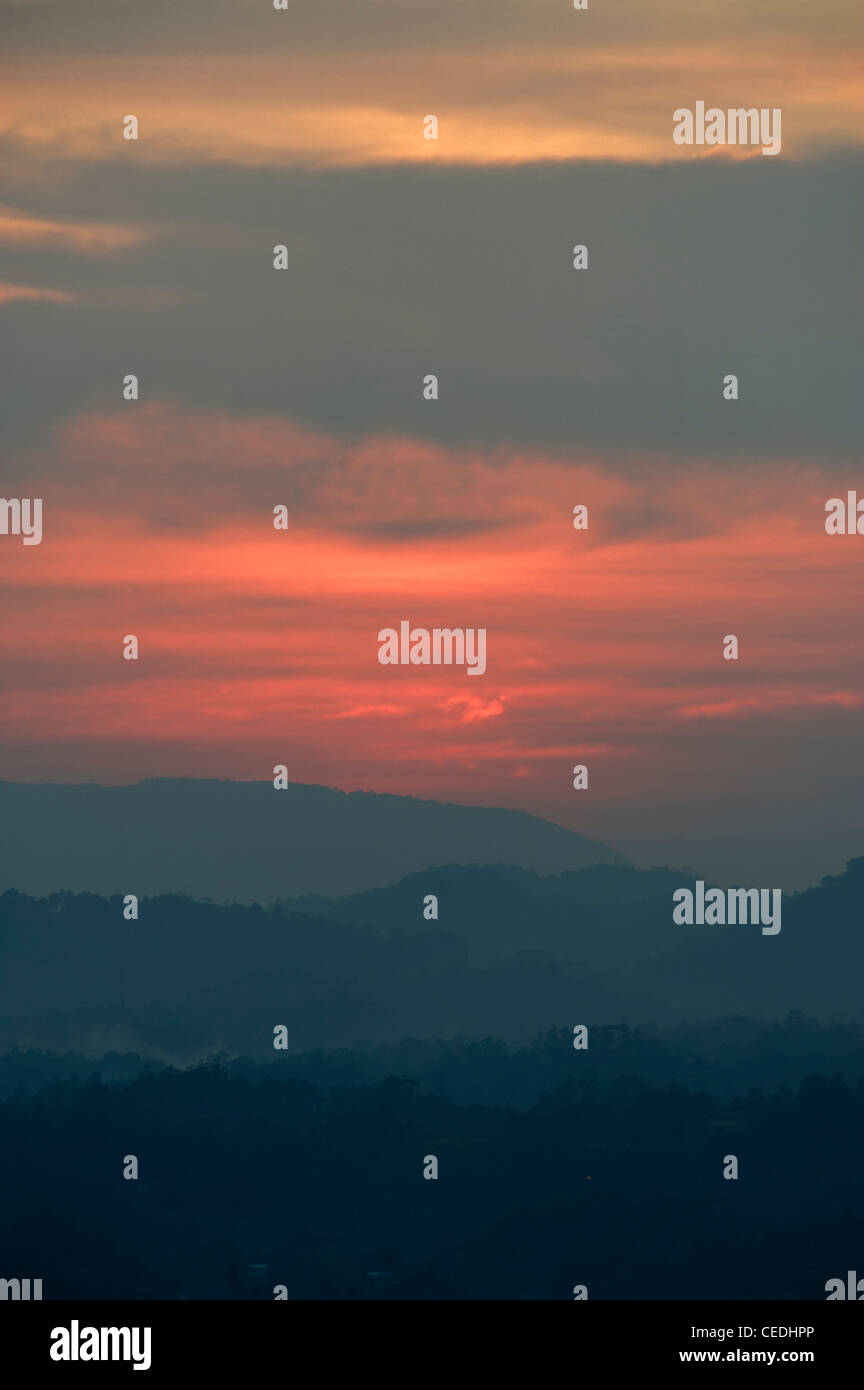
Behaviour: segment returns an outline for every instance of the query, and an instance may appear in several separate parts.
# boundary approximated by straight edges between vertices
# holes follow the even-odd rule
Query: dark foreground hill
[[[385,884],[430,865],[452,863],[508,863],[549,875],[594,864],[626,861],[615,851],[556,824],[522,812],[296,784],[277,792],[271,783],[186,779],[157,779],[119,787],[0,782],[0,891],[9,887],[38,896],[61,890],[146,895],[177,893],[220,902],[263,903],[301,894],[346,894]]]
[[[293,1299],[573,1300],[576,1284],[596,1299],[825,1299],[827,1281],[857,1267],[864,1240],[862,1083],[852,1087],[837,1077],[805,1076],[796,1088],[761,1095],[750,1086],[731,1105],[679,1084],[655,1087],[634,1077],[601,1081],[591,1073],[591,1054],[569,1051],[570,1075],[529,1107],[465,1103],[422,1092],[410,1077],[334,1090],[293,1079],[256,1081],[210,1065],[186,1072],[164,1071],[109,1085],[68,1080],[0,1104],[0,1244],[7,1271],[39,1271],[46,1298],[273,1299],[279,1285]],[[724,1181],[725,1154],[740,1158],[740,1181]],[[134,1181],[123,1181],[129,1154],[138,1162]],[[436,1181],[423,1180],[430,1155],[437,1161]]]

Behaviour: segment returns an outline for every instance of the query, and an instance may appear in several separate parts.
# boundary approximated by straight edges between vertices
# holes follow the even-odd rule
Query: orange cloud
[[[64,247],[85,255],[101,255],[134,247],[151,238],[155,233],[146,229],[116,224],[86,223],[34,217],[25,213],[6,208],[0,208],[0,244],[34,246]]]
[[[342,440],[283,421],[186,413],[165,404],[75,419],[59,432],[47,458],[25,460],[44,500],[44,542],[35,548],[1,537],[6,591],[0,634],[11,678],[0,714],[0,738],[26,752],[36,747],[117,766],[139,756],[148,772],[189,771],[196,747],[210,770],[247,777],[285,760],[299,779],[413,790],[465,799],[505,799],[508,782],[555,789],[571,815],[568,769],[581,760],[601,768],[603,793],[622,806],[651,775],[672,787],[698,773],[669,767],[707,727],[764,730],[766,722],[814,734],[815,720],[860,718],[861,657],[855,642],[863,552],[824,532],[824,499],[837,491],[834,480],[794,460],[737,473],[695,459],[678,468],[643,459],[629,476],[587,457],[564,459],[435,447],[410,439]],[[405,618],[416,624],[487,628],[487,674],[470,682],[458,668],[381,668],[376,633]],[[740,662],[722,660],[722,638],[732,631],[742,640]],[[577,533],[570,521],[575,500],[589,505],[589,530]],[[124,634],[140,637],[140,662],[121,660]],[[283,500],[289,505],[289,529],[273,530],[272,505]]]
[[[1,64],[0,122],[39,159],[45,155],[174,165],[201,162],[344,164],[439,161],[476,164],[575,159],[648,160],[753,157],[753,150],[678,148],[672,144],[672,112],[703,97],[709,105],[779,107],[784,111],[783,151],[787,158],[863,142],[860,111],[864,98],[864,35],[850,16],[814,31],[811,19],[797,31],[786,28],[781,46],[770,26],[756,25],[751,36],[744,15],[727,36],[709,21],[675,28],[663,44],[628,39],[626,26],[579,36],[570,28],[558,38],[541,34],[509,44],[490,31],[482,47],[372,46],[362,59],[338,49],[286,50],[275,44],[240,61],[235,53],[131,55],[78,56],[72,72],[64,56],[30,56]],[[139,141],[123,140],[122,119],[131,113],[140,119]],[[423,139],[423,120],[428,113],[439,118],[439,140]]]
[[[458,716],[460,723],[471,723],[501,716],[504,712],[507,701],[499,696],[489,701],[469,696],[455,696],[444,702],[441,707],[444,712],[461,711]]]
[[[75,294],[50,288],[4,282],[0,282],[0,305],[20,301],[26,301],[56,303],[73,303],[78,301],[79,296]]]

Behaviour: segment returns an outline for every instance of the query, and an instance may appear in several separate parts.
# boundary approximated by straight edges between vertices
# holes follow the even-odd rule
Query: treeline
[[[635,1075],[654,1087],[677,1083],[706,1091],[723,1102],[755,1089],[796,1088],[806,1073],[841,1076],[851,1084],[864,1077],[864,1025],[857,1022],[822,1023],[793,1011],[781,1023],[737,1016],[664,1028],[654,1026],[598,1025],[589,1029],[587,1050],[574,1051],[572,1030],[550,1028],[519,1049],[494,1038],[429,1040],[410,1038],[364,1050],[342,1048],[301,1052],[272,1050],[266,1059],[221,1054],[205,1059],[231,1077],[302,1081],[323,1089],[375,1086],[394,1076],[408,1076],[423,1092],[460,1102],[531,1107],[547,1092],[577,1076],[591,1075],[601,1083]],[[168,1069],[170,1063],[133,1052],[108,1052],[101,1056],[12,1047],[0,1054],[0,1101],[20,1091],[34,1093],[58,1081],[98,1079],[105,1082],[127,1080]]]
[[[285,1285],[291,1298],[571,1298],[573,1285],[586,1284],[591,1298],[823,1298],[825,1281],[860,1265],[863,1233],[864,1083],[810,1075],[795,1089],[765,1094],[752,1089],[729,1102],[676,1083],[657,1087],[633,1075],[604,1080],[583,1053],[567,1078],[528,1107],[455,1101],[397,1075],[376,1084],[318,1086],[265,1069],[256,1081],[217,1062],[183,1072],[168,1068],[125,1081],[66,1080],[0,1104],[0,1240],[5,1276],[43,1278],[45,1297],[272,1298],[274,1285]],[[730,1155],[738,1160],[737,1180],[722,1177]],[[437,1180],[422,1176],[430,1155],[438,1160]],[[138,1160],[138,1179],[122,1177],[132,1155]]]
[[[864,859],[856,859],[846,872],[784,902],[781,933],[767,938],[753,925],[693,928],[672,923],[672,891],[683,875],[606,866],[547,878],[521,870],[471,867],[441,869],[357,898],[262,908],[212,904],[175,896],[140,900],[138,918],[124,918],[123,900],[65,893],[38,900],[10,891],[0,895],[0,1045],[99,1054],[133,1052],[181,1065],[221,1051],[264,1059],[271,1054],[274,1026],[285,1026],[294,1052],[370,1049],[407,1038],[496,1038],[522,1047],[547,1029],[606,1023],[671,1025],[733,1013],[781,1019],[794,1009],[822,1019],[861,1019],[864,942],[860,928]],[[423,920],[421,886],[440,889],[438,921]]]

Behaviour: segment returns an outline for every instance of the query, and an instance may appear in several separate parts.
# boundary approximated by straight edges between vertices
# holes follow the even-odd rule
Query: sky
[[[863,537],[825,534],[825,501],[863,487],[861,444],[864,13],[857,3],[595,1],[578,13],[563,0],[293,0],[280,12],[265,0],[0,0],[0,336],[3,346],[0,494],[44,499],[43,543],[0,535],[1,778],[122,783],[148,776],[267,778],[284,763],[292,780],[531,810],[606,842],[642,863],[687,865],[740,882],[799,888],[864,852],[859,787],[864,706],[860,628]],[[380,666],[377,633],[406,619],[416,626],[486,627],[487,672]],[[782,153],[673,144],[673,111],[697,103],[782,109]],[[122,400],[125,374],[139,376],[140,400]],[[589,790],[572,790],[574,764],[589,766]],[[127,633],[140,637],[140,660],[121,659]],[[740,400],[723,400],[725,374],[739,376]],[[725,635],[740,637],[739,661],[722,659]],[[572,529],[574,505],[589,507],[588,530]],[[438,375],[439,400],[423,400],[426,374]],[[575,244],[588,246],[589,269],[573,270]],[[139,140],[122,139],[128,113],[140,119]],[[288,247],[288,270],[273,270],[274,245]],[[273,530],[274,506],[288,507],[288,529]],[[427,115],[438,116],[439,139],[422,138]]]

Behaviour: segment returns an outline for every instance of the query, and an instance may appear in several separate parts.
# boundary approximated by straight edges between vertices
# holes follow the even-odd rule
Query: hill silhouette
[[[389,882],[431,865],[456,862],[511,864],[549,874],[599,863],[626,862],[625,856],[561,826],[523,812],[297,784],[277,792],[271,783],[197,779],[153,779],[126,786],[0,783],[0,886],[38,895],[61,891],[150,895],[177,893],[219,901],[266,903],[296,894],[349,894]]]
[[[288,1077],[239,1075],[214,1062],[182,1073],[168,1069],[110,1082],[69,1078],[0,1103],[0,1183],[16,1200],[0,1204],[0,1245],[9,1270],[38,1268],[48,1299],[272,1299],[276,1283],[285,1285],[292,1299],[573,1299],[573,1283],[584,1282],[591,1299],[825,1299],[826,1280],[853,1267],[864,1238],[864,1134],[860,1122],[864,1083],[806,1074],[797,1086],[763,1094],[749,1086],[725,1106],[703,1089],[592,1074],[590,1055],[569,1051],[570,1074],[525,1108],[424,1093],[410,1076],[334,1089]],[[741,1182],[723,1182],[723,1163],[731,1141],[742,1162]],[[122,1181],[123,1155],[132,1153],[141,1164],[136,1182]],[[439,1182],[423,1182],[424,1154],[439,1162]]]
[[[60,893],[39,901],[11,890],[0,896],[0,1044],[98,1052],[132,1050],[155,1057],[192,1061],[217,1051],[272,1058],[273,1026],[286,1025],[292,1051],[370,1046],[406,1038],[495,1038],[524,1043],[541,1030],[583,1023],[668,1024],[740,1013],[782,1018],[795,1009],[824,1020],[860,1018],[864,944],[859,925],[864,859],[855,859],[845,872],[785,901],[781,933],[765,938],[757,926],[686,928],[671,923],[672,889],[693,880],[667,870],[593,868],[549,878],[501,867],[453,866],[350,900],[310,903],[302,914],[291,903],[269,908],[200,902],[174,895],[141,900],[138,921],[124,920],[122,899]],[[420,886],[441,890],[442,918],[436,923],[423,920]],[[461,910],[447,894],[467,884]]]
[[[282,901],[282,908],[327,920],[394,930],[419,931],[430,926],[419,910],[426,894],[437,896],[440,927],[465,939],[471,961],[478,963],[525,951],[546,952],[598,968],[615,968],[682,944],[681,928],[672,923],[670,903],[673,890],[692,881],[691,874],[663,868],[642,870],[623,865],[598,865],[550,876],[507,865],[482,866],[462,863],[441,866],[402,878],[398,883],[340,898],[309,895]]]

